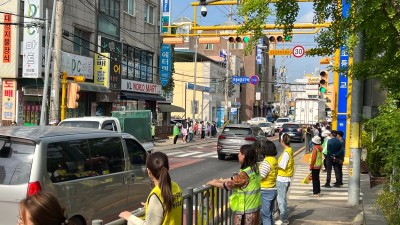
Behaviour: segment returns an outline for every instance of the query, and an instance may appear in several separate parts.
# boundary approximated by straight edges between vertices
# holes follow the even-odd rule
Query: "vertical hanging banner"
[[[22,44],[23,52],[23,61],[22,76],[28,78],[38,78],[42,77],[42,29],[38,26],[42,21],[38,19],[43,18],[43,12],[42,8],[43,4],[43,0],[31,0],[24,3],[24,9],[25,23],[29,25],[23,29],[23,37],[24,39]]]
[[[18,16],[13,16],[21,14],[20,7],[21,1],[0,1],[0,12],[1,10],[0,19],[1,24],[0,27],[0,33],[2,36],[0,46],[0,54],[2,58],[0,61],[0,76],[3,78],[14,78],[18,77],[18,63],[20,52],[19,48],[20,46],[18,31],[19,33],[19,26],[13,24],[18,23],[22,23],[23,19]]]
[[[122,43],[111,39],[100,36],[99,35],[100,51],[100,52],[109,53],[110,60],[109,63],[110,70],[109,71],[109,75],[107,83],[108,83],[108,88],[112,90],[120,90],[121,88],[122,73],[121,71],[122,49]]]
[[[340,68],[339,79],[338,100],[337,98],[338,105],[338,109],[337,124],[338,122],[337,130],[345,132],[343,137],[346,137],[346,124],[347,116],[348,108],[347,110],[348,86],[348,79],[347,75],[349,59],[348,48],[345,46],[340,46],[340,59],[339,66]],[[342,17],[347,18],[350,9],[350,5],[346,0],[342,0]]]
[[[16,117],[15,112],[16,112],[15,108],[16,96],[16,81],[13,79],[3,79],[2,82],[2,120],[15,121]]]
[[[162,0],[162,9],[161,26],[161,33],[169,33],[169,30],[171,30],[167,27],[163,27],[165,26],[169,26],[170,25],[171,9],[171,0]]]
[[[95,54],[94,65],[94,83],[97,84],[102,85],[108,88],[109,88],[109,83],[108,83],[110,71],[110,64],[109,53],[102,53],[100,54]]]
[[[170,79],[171,75],[172,55],[171,54],[171,45],[167,44],[162,44],[161,49],[160,57],[159,62],[160,74],[160,78],[162,86],[166,86],[168,83]]]
[[[257,65],[261,65],[263,60],[262,51],[262,50],[263,49],[259,48],[263,46],[263,39],[261,38],[260,37],[259,42],[256,49],[256,63]]]

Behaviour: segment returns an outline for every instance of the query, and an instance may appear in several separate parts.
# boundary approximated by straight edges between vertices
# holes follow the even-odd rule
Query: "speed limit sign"
[[[297,58],[303,57],[302,56],[305,54],[305,50],[303,46],[298,45],[294,47],[293,46],[292,52],[293,56]]]

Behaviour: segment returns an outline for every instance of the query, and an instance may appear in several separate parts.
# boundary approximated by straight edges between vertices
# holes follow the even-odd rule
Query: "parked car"
[[[269,122],[262,122],[264,123],[259,123],[258,126],[262,129],[266,136],[274,136],[275,134],[275,125],[273,123]]]
[[[41,191],[46,191],[55,195],[62,205],[67,207],[66,213],[74,223],[79,225],[90,224],[92,220],[100,218],[109,222],[117,219],[120,212],[126,210],[131,211],[141,207],[141,201],[146,198],[151,189],[151,181],[148,177],[145,164],[148,154],[142,146],[132,135],[97,129],[50,126],[24,127],[22,126],[0,127],[0,212],[1,224],[16,224],[19,213],[19,203],[23,198]]]
[[[248,124],[254,125],[258,125],[259,123],[268,122],[266,118],[264,117],[257,117],[253,118],[247,121]]]
[[[218,138],[217,146],[218,160],[224,160],[226,155],[238,155],[241,146],[248,144],[252,144],[258,140],[265,139],[265,135],[261,128],[257,126],[246,124],[229,124],[225,126]]]
[[[274,122],[275,124],[275,128],[278,133],[279,131],[279,130],[282,126],[283,124],[291,122],[291,119],[287,117],[282,117],[284,118],[279,118]]]
[[[293,123],[285,123],[287,124],[283,124],[279,131],[279,141],[281,141],[282,134],[287,133],[291,137],[291,141],[294,140],[298,141],[303,143],[305,139],[304,133],[302,127],[299,125],[301,124]]]

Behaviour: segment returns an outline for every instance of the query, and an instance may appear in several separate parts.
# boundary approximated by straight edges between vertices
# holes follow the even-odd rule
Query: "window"
[[[120,34],[119,35],[120,13],[120,0],[100,0],[99,6],[100,4],[99,11],[102,13],[99,13],[98,28],[98,30],[102,33],[110,35],[114,37],[119,38]]]
[[[124,5],[124,12],[128,13],[130,15],[134,16],[135,14],[134,10],[135,6],[135,0],[125,0]]]
[[[144,11],[145,19],[144,17],[145,22],[149,23],[150,24],[154,24],[154,17],[153,13],[154,11],[154,7],[150,5],[147,2],[144,7]]]
[[[76,28],[74,28],[74,47],[73,47],[75,55],[76,54],[85,56],[89,56],[90,52],[90,33]]]
[[[127,147],[130,161],[133,166],[136,165],[145,165],[146,163],[147,154],[144,148],[136,141],[132,139],[125,139],[125,140]]]
[[[213,44],[206,44],[205,46],[205,50],[213,50]]]
[[[114,137],[110,137],[112,138],[107,138],[89,139],[89,144],[91,152],[91,157],[90,161],[92,162],[94,171],[100,174],[104,174],[121,172],[125,170],[124,155],[122,142],[120,138]]]

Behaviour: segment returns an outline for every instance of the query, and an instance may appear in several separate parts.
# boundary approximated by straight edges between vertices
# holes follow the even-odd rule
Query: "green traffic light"
[[[243,41],[244,43],[248,43],[249,41],[249,37],[245,36],[244,38],[243,36]]]
[[[284,40],[287,42],[287,41],[291,41],[291,37],[292,36],[289,35],[285,36]]]
[[[320,87],[320,92],[322,93],[326,93],[326,88],[324,87]]]

